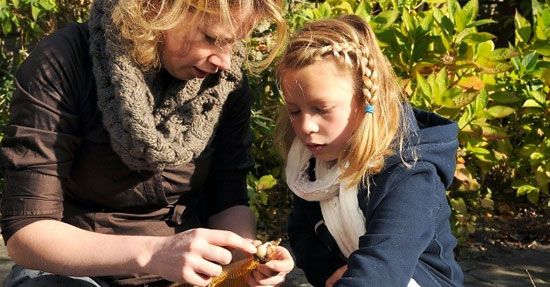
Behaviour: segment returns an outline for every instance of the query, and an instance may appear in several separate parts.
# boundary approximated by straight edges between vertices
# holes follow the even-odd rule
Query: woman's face
[[[327,58],[302,68],[284,72],[282,79],[282,89],[292,126],[296,135],[300,140],[313,154],[318,160],[329,161],[337,159],[340,152],[345,149],[350,138],[359,125],[364,116],[358,98],[355,94],[353,73],[350,69],[344,68],[332,58]]]
[[[186,27],[186,23],[184,19],[178,26],[165,32],[161,48],[161,62],[163,67],[174,77],[182,80],[189,80],[195,78],[203,78],[220,70],[226,70],[230,68],[232,50],[236,42],[244,39],[252,28],[251,14],[237,13],[234,28],[229,25],[224,25],[217,16],[206,16],[192,27]]]

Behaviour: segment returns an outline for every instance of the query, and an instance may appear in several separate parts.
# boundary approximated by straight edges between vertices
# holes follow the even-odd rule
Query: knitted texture
[[[233,56],[231,68],[202,79],[183,81],[174,78],[163,71],[143,72],[128,53],[129,43],[122,39],[118,30],[112,22],[110,12],[119,0],[96,0],[93,4],[89,23],[90,31],[90,51],[93,61],[93,70],[97,87],[98,107],[102,114],[103,123],[110,136],[112,148],[129,168],[136,170],[161,171],[166,165],[178,165],[190,162],[200,154],[211,140],[223,107],[229,93],[240,87],[242,78],[241,65],[244,57],[241,53]]]

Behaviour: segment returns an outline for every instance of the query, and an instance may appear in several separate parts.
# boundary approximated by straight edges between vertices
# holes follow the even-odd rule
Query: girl
[[[454,174],[457,125],[434,114],[412,109],[404,98],[391,68],[378,46],[374,35],[367,23],[355,16],[344,16],[336,19],[324,20],[308,24],[292,38],[276,69],[283,93],[287,112],[281,113],[275,136],[286,159],[286,179],[295,196],[288,230],[297,265],[304,270],[309,281],[316,286],[462,286],[463,275],[453,255],[456,240],[451,233],[449,221],[450,209],[444,192],[452,180]]]
[[[274,53],[284,37],[285,25],[282,15],[283,0],[94,0],[89,22],[69,25],[40,42],[15,74],[15,91],[0,151],[0,163],[5,180],[0,207],[0,227],[10,256],[15,263],[3,286],[167,286],[174,282],[204,287],[222,272],[222,267],[239,256],[255,253],[255,218],[248,206],[246,176],[253,163],[251,154],[250,109],[251,99],[247,79],[241,68],[245,58],[239,46],[255,25],[265,20],[278,26],[279,39],[273,47]],[[260,265],[246,283],[253,286],[279,284],[293,267],[292,257],[284,247],[277,246],[273,261]]]

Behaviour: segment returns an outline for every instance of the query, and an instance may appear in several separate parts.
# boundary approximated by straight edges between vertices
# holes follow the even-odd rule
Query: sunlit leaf
[[[533,99],[527,99],[522,106],[524,108],[543,108],[541,104],[535,100]]]
[[[257,189],[260,190],[268,190],[272,188],[277,184],[277,180],[272,176],[274,175],[264,175],[258,180]]]
[[[531,25],[527,19],[526,19],[520,14],[516,11],[515,18],[514,16],[514,21],[516,29],[515,31],[516,37],[516,43],[522,42],[526,42],[530,39],[532,31]]]
[[[495,106],[493,106],[487,109],[487,113],[493,117],[494,118],[503,118],[508,116],[514,113],[515,111],[516,110],[512,108],[507,106],[497,105]]]

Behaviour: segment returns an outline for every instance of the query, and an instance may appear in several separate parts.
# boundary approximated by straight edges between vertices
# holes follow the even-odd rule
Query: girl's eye
[[[300,112],[300,110],[288,110],[290,116],[297,116]]]
[[[326,114],[329,110],[329,108],[321,107],[316,107],[314,108],[316,113],[321,114]]]

